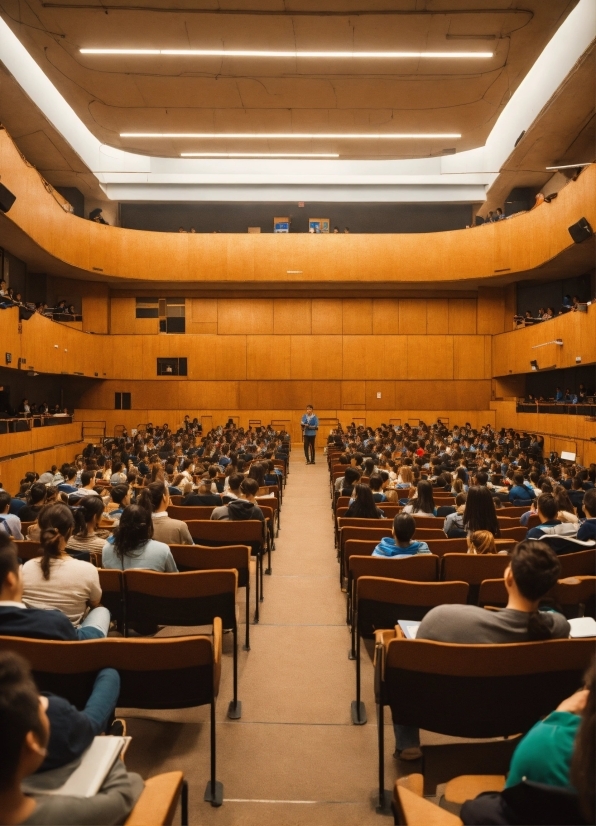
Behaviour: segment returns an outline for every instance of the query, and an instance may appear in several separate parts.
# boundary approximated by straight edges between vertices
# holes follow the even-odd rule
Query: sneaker
[[[422,752],[420,747],[410,747],[400,751],[396,750],[393,756],[402,760],[409,761],[413,761],[422,758]]]
[[[120,718],[115,718],[111,725],[109,730],[109,734],[113,736],[126,736],[126,721]]]

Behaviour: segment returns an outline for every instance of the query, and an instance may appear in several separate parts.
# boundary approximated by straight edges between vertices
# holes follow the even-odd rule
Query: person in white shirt
[[[94,489],[95,481],[95,472],[91,471],[83,471],[81,475],[81,487],[78,488],[76,496],[98,495]]]

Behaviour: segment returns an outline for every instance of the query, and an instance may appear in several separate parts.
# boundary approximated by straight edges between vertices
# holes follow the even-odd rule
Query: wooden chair
[[[378,712],[379,784],[379,801],[382,806],[384,799],[384,707],[390,705],[394,724],[413,726],[454,737],[477,738],[502,738],[525,733],[541,718],[557,707],[561,701],[577,690],[585,670],[593,658],[593,639],[553,640],[510,644],[462,645],[417,639],[409,640],[390,632],[377,632],[375,652],[375,692]],[[424,759],[432,748],[424,747]],[[436,782],[444,782],[452,778],[445,776]],[[493,749],[505,748],[498,741]],[[507,744],[512,748],[515,744],[514,739]],[[506,754],[507,766],[511,755]]]
[[[438,580],[439,566],[439,558],[434,555],[424,554],[401,559],[393,558],[372,557],[373,547],[365,551],[362,556],[358,553],[359,547],[368,543],[352,540],[346,544],[346,561],[348,572],[347,595],[347,623],[353,627],[353,607],[355,598],[357,582],[360,576],[372,576],[384,578],[423,582],[432,582]],[[351,654],[355,656],[353,637]]]
[[[460,538],[450,539],[446,538],[443,532],[443,537],[438,539],[431,539],[427,541],[431,553],[441,557],[448,553],[467,553],[468,547],[468,542],[467,538]],[[414,539],[418,539],[418,531],[415,532]]]
[[[184,498],[184,496],[180,495],[171,495],[170,497],[170,501],[172,505],[177,506],[181,505],[182,502]]]
[[[457,580],[466,582],[470,585],[469,600],[471,604],[478,604],[480,584],[486,580],[496,578],[502,578],[505,570],[509,563],[509,555],[501,554],[485,554],[481,555],[462,553],[449,553],[442,558],[440,577],[441,581],[448,581]]]
[[[124,588],[126,608],[125,635],[128,635],[128,624],[153,622],[159,625],[193,627],[213,624],[216,617],[220,618],[224,628],[233,630],[233,700],[229,703],[228,715],[229,719],[239,719],[241,715],[241,704],[237,698],[238,660],[238,630],[236,618],[236,599],[238,575],[236,570],[220,570],[196,571],[173,574],[137,569],[130,569],[124,572]]]
[[[500,536],[501,538],[514,540],[517,542],[521,541],[526,538],[527,528],[520,526],[519,527],[499,528]]]
[[[177,519],[186,522],[194,520],[209,520],[213,511],[216,506],[180,506],[170,505],[167,510],[168,516],[174,519]]]
[[[100,567],[98,570],[100,585],[102,590],[101,604],[109,610],[112,618],[116,623],[119,632],[124,634],[126,622],[123,580],[123,571],[116,569],[104,569]]]
[[[392,525],[382,526],[373,528],[369,527],[352,526],[350,525],[341,527],[339,534],[338,551],[338,557],[340,564],[340,571],[339,575],[340,581],[340,587],[343,586],[343,581],[347,574],[347,568],[345,564],[345,543],[351,539],[360,540],[374,541],[376,546],[383,537],[392,537]]]
[[[275,532],[275,536],[279,536],[280,524],[280,516],[281,510],[280,499],[277,497],[255,497],[257,505],[262,508],[262,506],[269,508],[273,511],[273,515],[272,526],[274,526]]]
[[[593,550],[583,550],[577,552],[560,556],[559,559],[561,566],[561,578],[566,578],[572,576],[592,576],[596,575],[596,555]]]
[[[26,522],[21,522],[21,532],[24,537],[26,537],[28,529],[33,525],[36,524],[36,520],[32,521]],[[25,541],[27,540],[22,540]]]
[[[596,577],[587,576],[585,577],[571,577],[559,580],[555,586],[544,596],[545,606],[554,603],[555,607],[560,607],[564,615],[569,619],[584,616],[586,612],[586,605],[593,606],[596,595]],[[482,607],[488,606],[502,608],[507,605],[508,595],[505,586],[504,579],[488,579],[481,582],[478,597],[478,604]]]
[[[256,606],[254,618],[255,623],[259,623],[259,604],[263,599],[263,555],[266,541],[265,528],[261,522],[256,520],[230,521],[206,520],[204,521],[193,521],[188,523],[189,530],[196,544],[213,548],[236,545],[248,545],[251,549],[251,555],[255,555],[257,562],[256,587]]]
[[[530,510],[530,503],[526,506],[516,506],[508,505],[503,508],[497,509],[497,516],[510,517],[519,519],[522,515]]]
[[[97,673],[104,668],[115,668],[119,673],[121,684],[118,705],[123,708],[148,709],[174,709],[195,707],[208,704],[211,708],[211,776],[206,788],[205,800],[218,807],[223,803],[223,785],[216,780],[216,703],[221,677],[222,626],[220,618],[216,618],[213,625],[213,637],[200,636],[142,639],[108,638],[83,641],[47,641],[0,636],[0,650],[9,650],[18,653],[30,663],[36,683],[40,691],[52,692],[66,699],[80,709],[84,707],[92,691]]]
[[[245,641],[244,650],[250,650],[250,570],[251,548],[245,545],[224,546],[215,548],[196,545],[170,545],[170,549],[180,572],[208,570],[234,569],[238,572],[237,588],[246,588],[245,625]]]
[[[356,698],[351,707],[352,721],[354,725],[364,725],[367,721],[365,705],[361,700],[361,637],[365,635],[370,636],[377,630],[385,628],[393,628],[399,620],[421,620],[431,608],[444,604],[466,604],[469,585],[464,582],[416,582],[370,576],[361,576],[357,581],[354,614],[352,625],[352,653],[356,663]]]
[[[23,562],[23,563],[31,559],[39,557],[42,555],[41,547],[41,543],[37,541],[27,540],[14,540],[14,544],[17,549],[17,555]]]
[[[188,785],[181,771],[175,771],[154,776],[144,781],[144,789],[126,820],[123,826],[171,826],[179,799],[181,804],[181,826],[188,826]]]
[[[376,519],[361,518],[355,517],[338,516],[336,519],[335,533],[336,537],[336,544],[338,543],[341,530],[344,527],[379,528],[388,528],[391,533],[393,526],[393,519],[384,518]]]

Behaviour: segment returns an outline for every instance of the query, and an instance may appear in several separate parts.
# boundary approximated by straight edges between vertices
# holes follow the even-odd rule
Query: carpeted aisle
[[[375,710],[372,686],[372,666],[364,653],[363,694],[370,722],[361,728],[351,725],[350,704],[354,694],[355,664],[347,659],[350,638],[345,619],[345,596],[339,591],[338,568],[335,556],[326,459],[321,453],[315,466],[306,466],[299,445],[292,452],[291,470],[283,501],[281,529],[272,558],[273,575],[265,578],[265,599],[261,607],[261,623],[251,627],[251,652],[240,651],[239,696],[243,704],[241,721],[228,721],[226,713],[231,694],[232,661],[229,634],[225,638],[222,683],[218,704],[218,779],[224,783],[224,805],[216,810],[202,800],[209,773],[209,743],[208,708],[175,712],[155,712],[150,719],[126,715],[133,739],[127,758],[129,768],[148,776],[164,771],[182,768],[190,786],[190,824],[259,824],[270,824],[378,824],[373,801],[377,776]],[[391,756],[392,737],[387,727],[386,789],[392,786],[397,768]]]

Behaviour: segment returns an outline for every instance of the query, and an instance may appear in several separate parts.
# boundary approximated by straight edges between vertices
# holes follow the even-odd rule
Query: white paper
[[[596,621],[591,616],[587,616],[583,617],[570,619],[569,623],[571,627],[570,636],[572,638],[577,638],[596,637]]]

